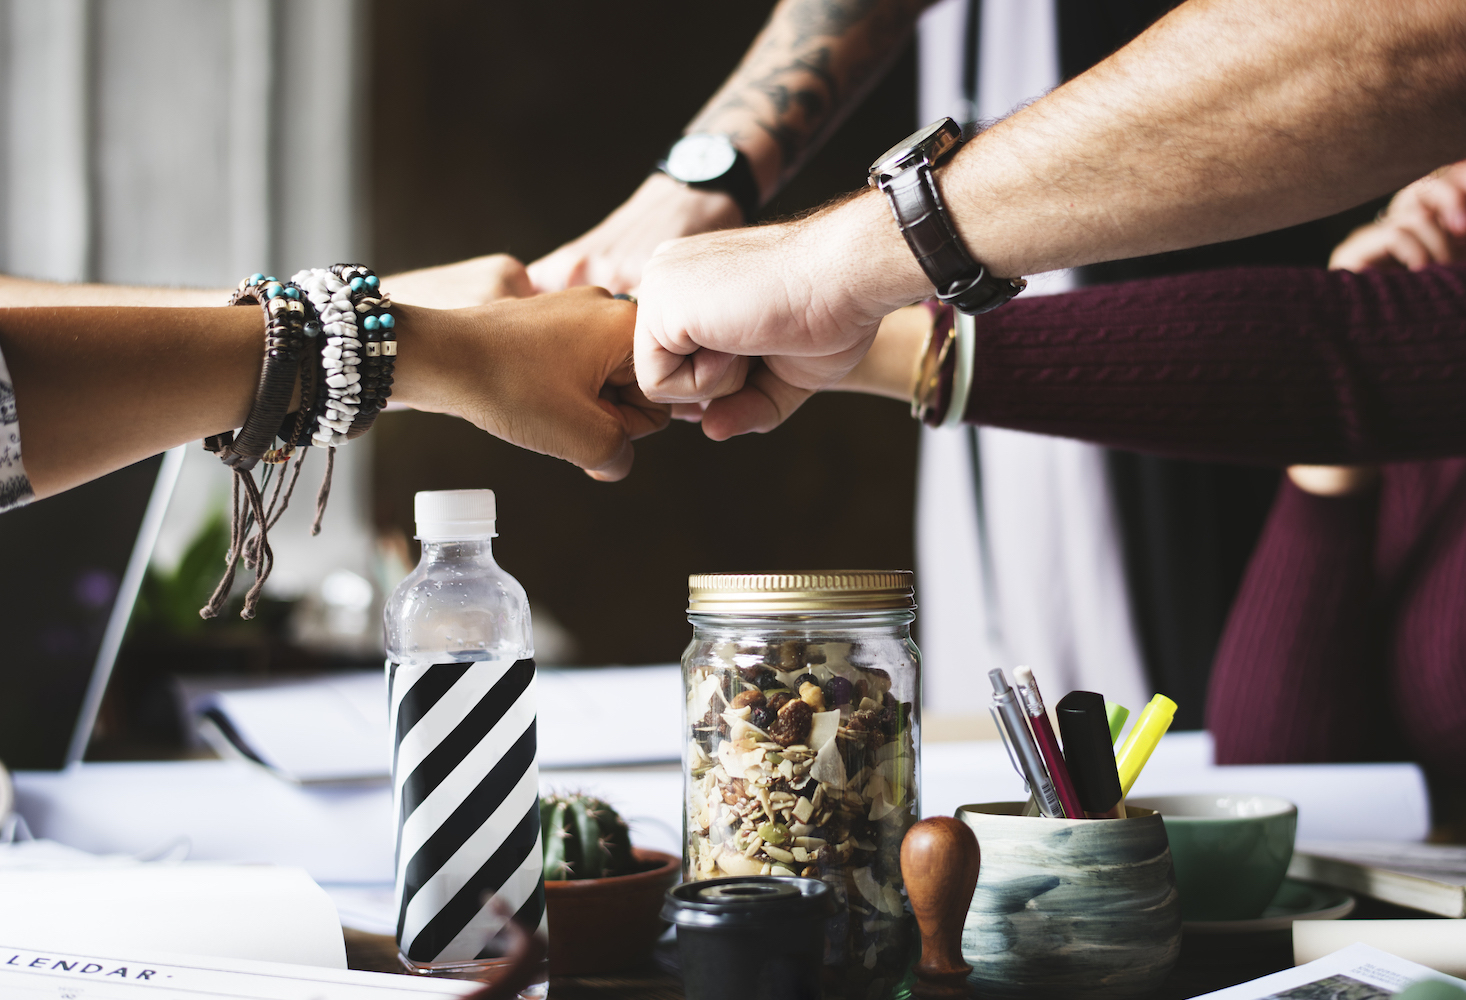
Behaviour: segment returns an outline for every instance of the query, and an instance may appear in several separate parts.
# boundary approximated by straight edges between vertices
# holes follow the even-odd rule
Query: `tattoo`
[[[755,129],[769,136],[780,149],[782,177],[794,172],[804,154],[837,125],[856,97],[877,80],[878,71],[898,54],[920,13],[932,0],[783,0],[740,67],[693,123],[691,128],[727,131],[737,136]]]

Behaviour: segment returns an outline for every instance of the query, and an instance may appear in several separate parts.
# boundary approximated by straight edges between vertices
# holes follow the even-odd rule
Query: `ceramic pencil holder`
[[[1062,820],[1020,815],[1026,803],[1006,802],[962,806],[955,814],[975,832],[981,852],[980,877],[962,930],[962,958],[973,968],[968,982],[983,997],[1111,998],[1140,996],[1161,984],[1179,957],[1182,931],[1180,906],[1165,829],[1159,814],[1137,808],[1124,820]]]

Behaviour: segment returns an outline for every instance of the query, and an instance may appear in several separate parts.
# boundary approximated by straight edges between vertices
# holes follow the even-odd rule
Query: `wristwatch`
[[[745,225],[755,221],[760,205],[760,192],[749,158],[735,146],[728,135],[709,133],[690,133],[676,141],[657,165],[657,169],[692,189],[716,191],[728,194],[740,208]]]
[[[1024,278],[1001,278],[991,275],[964,247],[949,218],[936,183],[934,171],[962,142],[961,129],[951,118],[945,118],[914,133],[881,156],[869,169],[869,184],[885,193],[903,236],[943,302],[969,314],[979,314],[1001,306],[1027,286]]]

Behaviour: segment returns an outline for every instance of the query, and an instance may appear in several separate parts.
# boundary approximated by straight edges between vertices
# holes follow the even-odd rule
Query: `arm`
[[[392,289],[394,301],[400,304],[419,305],[442,309],[453,309],[486,304],[504,297],[524,297],[533,293],[526,270],[519,261],[505,253],[478,257],[450,264],[397,273],[384,279]],[[115,306],[206,307],[224,305],[232,290],[51,282],[0,274],[0,308],[47,306]]]
[[[976,361],[965,422],[1071,437],[1123,448],[1196,459],[1275,464],[1334,464],[1438,458],[1466,454],[1466,266],[1353,273],[1275,268],[1235,269],[1092,288],[1060,296],[1031,298],[976,318]],[[912,368],[924,335],[918,308],[895,313],[881,329],[881,343],[841,386],[909,400]],[[1316,492],[1331,492],[1309,480],[1299,484]]]
[[[249,409],[261,367],[263,321],[258,308],[53,308],[16,308],[0,312],[0,348],[13,380],[26,470],[38,497],[54,494],[165,449],[241,425]],[[602,480],[624,477],[632,461],[631,440],[666,424],[665,415],[636,394],[628,360],[633,307],[592,288],[529,300],[509,300],[472,310],[442,311],[398,305],[401,346],[392,398],[415,408],[459,415],[490,433],[529,449],[568,459]]]
[[[685,132],[727,133],[752,163],[764,201],[770,200],[877,82],[899,54],[921,11],[933,0],[782,0],[734,73],[687,126]],[[732,199],[722,193],[688,189],[660,173],[653,173],[624,204],[594,229],[529,266],[535,286],[545,291],[588,282],[624,292],[639,285],[642,266],[659,244],[670,239],[746,223]]]
[[[1022,274],[1233,239],[1319,217],[1399,186],[1466,151],[1458,110],[1466,96],[1466,19],[1462,0],[1284,0],[1192,0],[1173,11],[1120,52],[967,144],[938,174],[944,197],[966,246],[998,275]],[[774,426],[812,390],[836,382],[859,360],[884,314],[931,293],[930,286],[907,249],[880,194],[867,191],[833,208],[790,224],[678,240],[649,263],[643,280],[637,351],[639,379],[651,396],[677,402],[737,392],[743,381],[731,354],[763,356],[764,364],[744,390],[710,405],[704,425],[717,436]]]

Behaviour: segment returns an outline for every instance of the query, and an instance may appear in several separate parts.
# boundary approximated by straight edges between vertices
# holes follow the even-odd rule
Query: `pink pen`
[[[1031,728],[1057,794],[1067,816],[1081,819],[1085,814],[1069,773],[1056,736],[1031,669],[1025,665],[1014,669],[1014,676],[1021,699],[1030,718]]]

